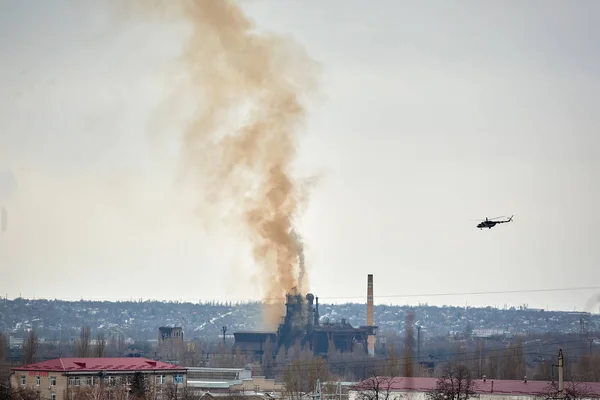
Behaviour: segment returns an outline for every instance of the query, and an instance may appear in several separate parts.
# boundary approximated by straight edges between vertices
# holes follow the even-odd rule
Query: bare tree
[[[395,382],[400,382],[402,378],[397,378],[386,376],[373,376],[357,384],[355,387],[358,393],[358,399],[363,400],[389,400],[393,390],[393,386]]]
[[[401,363],[397,355],[396,350],[393,344],[388,348],[388,351],[384,375],[392,377],[399,376],[401,372]]]
[[[105,354],[110,357],[118,357],[122,356],[125,349],[126,348],[124,334],[118,333],[110,336],[106,346]]]
[[[104,334],[100,333],[97,337],[97,343],[95,348],[96,350],[96,356],[99,357],[105,357],[106,347],[106,340],[104,336]]]
[[[5,362],[4,357],[0,357],[0,399],[11,399],[11,387],[10,378],[11,374],[10,365]],[[4,337],[0,334],[0,341]],[[0,343],[0,346],[2,346],[2,343]]]
[[[533,379],[538,380],[552,380],[554,377],[554,359],[544,359],[540,358],[537,362],[537,365],[533,374]]]
[[[414,335],[414,312],[409,312],[406,317],[405,329],[406,335],[405,334],[404,353],[404,377],[414,377],[413,360],[413,349],[415,340]]]
[[[11,394],[10,385],[10,374],[11,376],[10,366],[6,363],[5,363],[8,352],[8,342],[7,335],[0,331],[0,399],[6,399],[10,398]]]
[[[600,399],[600,393],[595,393],[593,389],[586,383],[573,380],[570,381],[565,382],[563,386],[563,392],[562,396],[559,396],[559,392],[558,383],[554,381],[550,382],[536,397],[539,399],[556,399],[561,398],[566,400],[571,399]]]
[[[174,383],[170,382],[165,385],[165,386],[162,391],[162,396],[161,396],[163,400],[178,400],[178,387]]]
[[[192,367],[204,366],[205,358],[204,344],[198,339],[194,339],[188,342],[189,349],[185,352],[184,365]]]
[[[312,351],[305,347],[298,354],[298,349],[294,350],[290,347],[292,360],[287,364],[283,370],[283,382],[285,386],[285,391],[288,398],[293,399],[297,399],[302,398],[303,394],[308,393],[314,390],[317,382],[317,380],[326,381],[329,379],[330,375],[327,362],[320,356],[315,357]]]
[[[0,380],[0,399],[11,399],[12,395],[12,390],[9,382],[5,382],[3,379],[1,382]]]
[[[30,388],[17,388],[11,390],[9,399],[14,400],[39,400],[39,393],[36,391]]]
[[[505,379],[522,379],[526,374],[526,365],[524,359],[523,344],[521,339],[518,339],[508,345],[510,346],[505,350],[500,363],[500,378]]]
[[[600,355],[588,354],[581,357],[578,364],[576,366],[577,375],[583,380],[596,382],[600,381]]]
[[[221,343],[218,349],[218,354],[214,354],[212,358],[209,361],[209,366],[219,368],[231,368],[235,366],[234,355],[230,349]]]
[[[65,391],[66,396],[64,397],[73,400],[128,400],[129,398],[128,387],[122,383],[107,386],[103,385],[84,386],[75,388],[70,388]]]
[[[274,378],[275,371],[274,368],[275,366],[273,354],[273,345],[269,337],[265,342],[263,354],[261,358],[261,368],[263,373],[265,377],[269,379]]]
[[[28,334],[28,336],[23,349],[23,364],[32,364],[35,360],[39,344],[38,338],[34,329],[31,329]]]
[[[201,395],[196,393],[191,389],[187,388],[189,387],[184,386],[178,390],[179,398],[179,400],[200,400],[201,396]]]
[[[6,359],[6,357],[8,353],[8,347],[9,341],[6,334],[2,332],[0,332],[0,363],[3,363]]]
[[[200,400],[200,395],[195,393],[191,390],[184,386],[178,386],[172,382],[167,383],[162,390],[161,395],[163,400]],[[238,392],[230,392],[228,396],[227,395],[227,400],[232,400],[237,398],[242,399],[245,397],[240,394],[237,396]]]
[[[489,351],[484,364],[484,374],[491,378],[498,378],[499,372],[499,355],[500,351],[497,349],[493,349]]]
[[[466,365],[469,356],[467,352],[467,343],[463,341],[457,341],[455,345],[455,350],[453,360],[452,362],[455,364],[462,364]]]
[[[74,387],[70,387],[65,390],[64,394],[66,395],[63,397],[72,400],[108,400],[108,392],[104,385],[96,385],[94,386]]]
[[[447,364],[443,370],[443,376],[439,378],[436,384],[436,388],[426,393],[426,397],[430,400],[469,400],[467,399],[478,397],[475,391],[475,383],[472,378],[470,369],[462,364]]]
[[[88,357],[90,354],[90,344],[91,332],[89,326],[81,327],[80,336],[77,342],[77,357]]]
[[[234,367],[242,367],[246,365],[247,363],[247,359],[246,357],[243,353],[240,347],[237,347],[235,350],[233,364],[234,362]]]
[[[475,371],[474,376],[477,378],[481,378],[483,375],[483,364],[485,349],[485,345],[482,340],[477,340],[475,346],[475,351],[474,356],[472,362]]]
[[[130,395],[132,399],[144,399],[148,391],[150,385],[145,376],[141,372],[136,372],[133,376],[131,383],[131,391]]]

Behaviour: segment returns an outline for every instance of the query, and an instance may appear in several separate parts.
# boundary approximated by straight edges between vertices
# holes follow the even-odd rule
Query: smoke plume
[[[235,3],[222,0],[128,1],[120,10],[122,15],[146,20],[150,18],[167,23],[186,22],[192,29],[178,64],[184,77],[183,83],[175,88],[166,102],[165,110],[179,109],[173,104],[180,103],[185,108],[193,108],[191,118],[181,134],[181,178],[192,183],[199,198],[198,213],[206,222],[224,224],[243,234],[251,242],[254,260],[265,285],[263,296],[269,303],[282,304],[286,293],[294,287],[308,290],[302,243],[294,228],[294,221],[307,195],[303,181],[293,175],[298,135],[307,116],[302,97],[317,89],[318,66],[295,41],[288,37],[258,32],[253,22],[246,17]],[[273,326],[278,322],[279,315],[266,315],[266,324]],[[169,119],[169,115],[159,115],[160,120]]]

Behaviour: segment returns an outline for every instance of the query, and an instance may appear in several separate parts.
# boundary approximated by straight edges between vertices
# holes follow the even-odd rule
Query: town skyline
[[[540,1],[507,5],[386,1],[373,8],[363,1],[284,2],[238,1],[243,14],[255,22],[261,43],[295,43],[284,50],[276,46],[267,59],[285,65],[262,82],[271,90],[279,82],[294,82],[306,107],[293,125],[289,169],[300,177],[308,177],[308,200],[280,219],[301,235],[308,290],[324,299],[366,299],[365,275],[375,274],[375,302],[516,306],[598,312],[598,290],[530,291],[590,287],[600,280],[600,250],[595,241],[595,228],[600,221],[597,149],[600,143],[596,95],[600,90],[598,46],[600,3]],[[200,172],[222,164],[216,150],[201,158],[178,150],[201,148],[210,141],[183,147],[189,111],[246,93],[198,99],[199,94],[179,90],[185,77],[180,56],[194,31],[190,23],[112,14],[108,6],[59,0],[34,6],[11,0],[0,3],[0,49],[5,56],[0,83],[6,93],[0,100],[0,208],[6,211],[6,226],[0,234],[0,296],[50,298],[260,300],[276,289],[280,295],[297,277],[295,272],[280,276],[283,257],[254,257],[274,251],[291,259],[290,231],[283,232],[285,246],[265,246],[261,254],[263,226],[248,228],[249,204],[229,180],[226,188],[237,195],[207,192],[203,182],[229,175],[222,172],[209,177]],[[481,230],[475,226],[487,217],[515,215],[512,223]],[[214,125],[233,124],[224,106]],[[228,61],[248,59],[248,54],[232,49]],[[479,295],[391,297],[475,292]],[[278,152],[264,152],[276,162]],[[209,194],[225,200],[208,202]],[[296,189],[306,183],[298,177]]]

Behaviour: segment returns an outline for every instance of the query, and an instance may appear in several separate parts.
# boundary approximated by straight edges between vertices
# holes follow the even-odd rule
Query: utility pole
[[[421,338],[421,328],[423,328],[419,325],[416,326],[417,330],[417,359],[420,364],[421,361],[420,356]]]
[[[559,349],[558,362],[558,380],[559,378],[558,387],[558,397],[562,399],[563,397],[564,399],[564,366],[563,361],[564,361],[562,349]]]

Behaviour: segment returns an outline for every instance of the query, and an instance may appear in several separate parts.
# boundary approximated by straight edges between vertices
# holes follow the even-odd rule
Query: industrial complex
[[[364,352],[374,356],[374,345],[377,328],[374,324],[373,309],[373,275],[369,274],[367,278],[367,326],[352,327],[344,318],[337,322],[320,322],[318,298],[309,292],[304,296],[295,289],[286,295],[286,313],[276,332],[250,331],[235,332],[234,350],[238,350],[251,357],[261,357],[266,351],[270,351],[274,357],[280,349],[287,349],[297,343],[303,346],[308,346],[314,354],[326,357],[332,346],[338,352],[353,352],[359,344]]]

